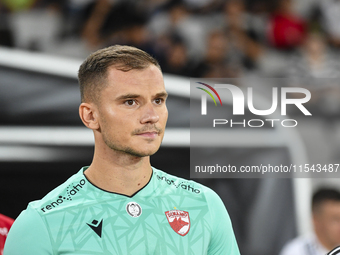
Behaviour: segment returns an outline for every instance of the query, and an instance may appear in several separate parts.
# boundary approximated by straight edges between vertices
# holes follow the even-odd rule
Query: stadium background
[[[25,208],[28,202],[40,198],[91,161],[93,149],[90,131],[84,129],[78,117],[77,109],[80,101],[76,76],[77,67],[89,53],[99,48],[113,44],[126,44],[135,46],[147,51],[158,59],[165,74],[165,82],[170,95],[168,106],[170,115],[167,136],[160,150],[151,160],[154,166],[173,174],[189,178],[190,153],[189,146],[189,78],[260,77],[277,77],[338,78],[340,74],[339,62],[340,30],[340,1],[326,0],[260,0],[252,1],[229,0],[147,0],[143,1],[123,0],[66,0],[62,1],[44,0],[2,0],[0,6],[0,173],[0,191],[2,195],[0,212],[14,218]],[[312,191],[322,185],[338,186],[338,179],[203,179],[197,180],[215,189],[224,200],[232,220],[242,255],[270,255],[277,254],[285,242],[299,234],[310,232],[309,197]],[[339,163],[340,143],[339,106],[340,84],[331,87],[306,84],[305,88],[319,96],[310,103],[314,118],[299,120],[299,128],[295,138],[300,141],[300,153],[305,154],[311,164]],[[251,164],[269,158],[277,164],[293,162],[291,142],[270,145],[265,140],[255,145],[250,141],[243,141],[241,147],[235,143],[230,145],[226,160],[236,164],[240,162]]]

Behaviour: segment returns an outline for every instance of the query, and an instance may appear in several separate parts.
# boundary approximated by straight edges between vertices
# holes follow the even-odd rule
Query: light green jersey
[[[191,254],[196,255],[203,254],[240,255],[230,219],[222,201],[214,191],[198,183],[175,177],[157,169],[153,168],[153,174],[148,184],[131,197],[105,191],[95,186],[85,177],[83,168],[64,183],[52,191],[39,201],[31,202],[16,220],[9,233],[5,246],[4,255],[21,255],[92,254],[146,255],[155,254]]]

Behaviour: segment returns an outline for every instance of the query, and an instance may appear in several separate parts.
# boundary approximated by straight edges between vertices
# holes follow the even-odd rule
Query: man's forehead
[[[164,83],[163,78],[162,72],[155,66],[154,65],[150,65],[149,67],[142,69],[132,69],[128,71],[125,71],[119,70],[113,67],[109,68],[108,71],[107,76],[109,80],[114,81],[125,81],[130,83],[139,82],[155,81],[159,82]]]
[[[336,211],[340,213],[340,201],[332,200],[326,200],[322,202],[319,207],[321,211]]]
[[[115,76],[119,77],[121,76],[128,77],[132,77],[137,76],[142,73],[148,73],[154,76],[162,77],[162,73],[160,69],[156,66],[152,64],[150,64],[150,65],[144,68],[132,69],[128,70],[120,69],[119,66],[111,65],[113,66],[108,67],[107,71],[107,75],[110,76],[115,77]],[[150,78],[150,76],[146,77],[143,78]]]
[[[326,205],[337,207],[339,207],[340,209],[340,201],[334,200],[325,200],[323,204]]]
[[[126,72],[115,69],[110,69],[108,74],[107,85],[107,92],[112,91],[118,96],[125,94],[155,95],[156,94],[165,92],[164,80],[162,74],[155,65],[153,70],[141,69],[131,70]]]

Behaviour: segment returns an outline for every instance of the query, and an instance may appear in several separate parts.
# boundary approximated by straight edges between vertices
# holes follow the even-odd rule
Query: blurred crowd
[[[88,53],[102,47],[114,44],[126,44],[135,46],[149,52],[159,60],[164,72],[191,77],[238,77],[247,72],[261,72],[272,77],[292,76],[296,74],[314,77],[340,77],[339,61],[336,57],[340,48],[340,0],[277,0],[273,1],[267,0],[145,0],[141,1],[129,0],[1,0],[0,11],[0,45],[30,50],[40,51],[72,57],[86,57]]]
[[[340,0],[157,0],[19,0],[0,0],[0,45],[27,50],[83,59],[91,52],[103,47],[115,44],[127,44],[143,49],[158,59],[164,72],[177,75],[200,78],[234,78],[254,74],[258,77],[305,77],[309,79],[320,78],[336,78],[340,77],[340,11]],[[308,103],[316,115],[328,118],[340,118],[340,86],[329,81],[323,82],[307,80],[291,85],[308,88],[313,96],[312,100]]]

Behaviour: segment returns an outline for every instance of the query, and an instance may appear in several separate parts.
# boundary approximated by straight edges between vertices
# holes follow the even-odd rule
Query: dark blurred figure
[[[312,215],[313,219],[314,233],[307,236],[298,237],[287,244],[280,253],[280,255],[324,255],[336,247],[340,245],[340,194],[338,190],[327,188],[323,188],[314,193],[312,200]]]
[[[269,23],[270,27],[268,36],[271,44],[276,48],[282,50],[290,50],[294,49],[302,44],[306,35],[306,22],[300,17],[294,13],[293,8],[293,0],[279,0],[274,12],[271,18]]]
[[[190,12],[198,14],[202,14],[211,13],[217,10],[222,6],[224,0],[199,0],[201,1],[195,0],[183,0],[183,2],[187,7]]]
[[[194,65],[192,61],[190,59],[188,55],[187,47],[186,46],[181,38],[175,35],[173,35],[173,36],[169,38],[169,43],[164,55],[162,63],[162,70],[166,73],[167,73],[184,76],[191,76]]]
[[[96,4],[96,0],[63,0],[63,6],[62,10],[63,16],[63,22],[61,35],[62,39],[70,38],[75,37],[80,37],[83,30],[86,22],[90,17],[92,10]],[[102,2],[103,1],[97,1],[98,4]]]
[[[240,71],[238,66],[228,62],[229,48],[228,40],[225,35],[222,31],[213,31],[209,36],[207,40],[207,48],[205,58],[197,65],[193,71],[192,75],[193,77],[212,78],[216,78],[237,77]]]
[[[205,38],[206,34],[205,29],[205,25],[199,17],[191,13],[186,5],[180,0],[171,0],[152,16],[147,26],[158,54],[162,55],[162,52],[166,51],[168,47],[171,47],[174,36],[179,38],[186,48],[187,54],[189,59],[193,59],[195,61],[201,60],[204,54],[205,48]]]
[[[147,28],[147,24],[150,17],[165,1],[158,1],[146,0],[148,1],[120,0],[113,1],[107,0],[98,0],[93,3],[89,10],[91,10],[89,16],[84,25],[82,32],[82,38],[86,41],[89,48],[95,49],[114,44],[124,44],[137,47],[153,55],[153,45],[152,38]]]
[[[111,37],[122,30],[132,25],[136,24],[139,20],[140,16],[137,15],[136,4],[131,1],[117,1],[103,0],[99,0],[94,2],[90,8],[90,14],[88,18],[85,23],[84,28],[82,32],[82,37],[87,43],[90,48],[96,49],[102,46],[107,44]]]
[[[13,219],[2,214],[0,214],[0,255],[2,255],[6,239],[9,231],[14,221]]]
[[[262,48],[260,44],[261,39],[263,31],[257,27],[256,28],[257,23],[261,23],[261,18],[251,15],[249,15],[246,11],[244,2],[241,0],[228,0],[224,7],[224,13],[225,25],[224,29],[228,40],[229,52],[229,59],[233,66],[247,70],[251,70],[256,68],[256,62],[262,53]]]
[[[0,45],[3,46],[10,47],[14,47],[14,43],[13,34],[12,30],[10,26],[8,16],[9,10],[4,4],[0,2]]]

